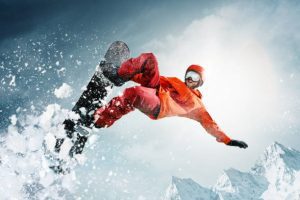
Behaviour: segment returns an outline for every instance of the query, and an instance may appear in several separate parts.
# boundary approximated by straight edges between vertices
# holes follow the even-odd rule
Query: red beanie
[[[199,65],[193,65],[195,64],[191,65],[187,68],[186,72],[190,71],[194,71],[200,74],[202,79],[204,80],[204,68],[203,67]]]

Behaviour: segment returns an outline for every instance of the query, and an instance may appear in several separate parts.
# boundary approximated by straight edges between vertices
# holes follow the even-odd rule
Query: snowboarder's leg
[[[158,65],[157,61],[155,57],[152,53],[144,53],[139,56],[139,57],[135,58],[131,58],[121,64],[120,68],[118,70],[118,74],[122,79],[127,80],[131,80],[140,83],[142,86],[152,88],[156,88],[160,85],[159,78],[159,72]]]
[[[95,123],[96,127],[108,127],[112,125],[115,121],[119,119],[124,115],[132,111],[136,108],[147,115],[154,120],[158,116],[160,107],[160,101],[156,93],[156,89],[139,86],[129,88],[125,89],[123,95],[115,97],[105,106],[97,110],[94,115],[95,119]]]
[[[98,127],[108,126],[112,125],[115,121],[135,108],[139,108],[138,109],[152,118],[156,118],[159,112],[160,104],[159,99],[156,95],[156,89],[151,88],[158,88],[160,83],[159,80],[159,73],[157,60],[152,53],[144,53],[138,57],[129,59],[123,62],[120,66],[111,66],[107,63],[100,64],[101,67],[105,76],[117,86],[122,85],[124,81],[132,80],[139,83],[144,86],[149,88],[139,87],[129,88],[125,90],[123,96],[114,98],[107,106],[101,108],[96,112],[98,116],[103,115],[103,121],[97,120],[95,125]],[[87,137],[83,135],[77,134],[77,139],[75,139],[75,143],[70,152],[70,155],[81,153],[85,144]],[[63,141],[58,141],[56,147],[57,152],[58,152]],[[97,87],[93,87],[92,93],[99,94],[97,93],[105,94],[102,92],[96,92]],[[72,127],[70,133],[74,133],[74,127]],[[124,102],[121,106],[116,102]],[[115,110],[114,114],[107,112],[111,112],[111,110]],[[67,133],[68,137],[74,137],[72,135]],[[101,110],[104,110],[102,114]],[[96,81],[97,84],[99,81]]]

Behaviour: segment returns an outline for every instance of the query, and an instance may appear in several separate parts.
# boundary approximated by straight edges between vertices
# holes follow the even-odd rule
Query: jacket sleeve
[[[191,114],[190,118],[192,118],[197,121],[200,122],[204,129],[210,134],[215,137],[218,142],[222,142],[226,144],[228,144],[231,140],[219,127],[216,122],[215,122],[207,111],[202,102],[201,104],[203,105],[199,108],[194,110]]]

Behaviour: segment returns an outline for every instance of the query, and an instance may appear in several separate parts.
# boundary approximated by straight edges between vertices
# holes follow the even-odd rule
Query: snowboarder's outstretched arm
[[[247,148],[248,146],[245,142],[231,139],[220,129],[216,122],[215,122],[207,111],[204,105],[202,104],[201,108],[195,110],[193,115],[192,118],[201,123],[201,124],[206,131],[210,134],[215,137],[218,142],[222,142],[230,146],[236,146],[242,148]]]

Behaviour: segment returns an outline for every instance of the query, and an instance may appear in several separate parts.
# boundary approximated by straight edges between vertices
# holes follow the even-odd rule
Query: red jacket
[[[158,114],[158,119],[165,117],[176,116],[189,118],[197,121],[201,123],[205,130],[216,138],[218,142],[229,143],[231,139],[224,133],[214,121],[209,114],[206,109],[201,99],[202,97],[201,93],[197,90],[191,89],[186,86],[184,82],[175,77],[166,77],[160,76],[160,86],[158,94],[161,102],[161,106],[159,116]]]
[[[186,86],[184,82],[174,77],[169,77],[159,76],[158,65],[156,59],[153,54],[149,53],[145,53],[136,58],[132,58],[123,63],[120,68],[118,72],[120,76],[125,78],[132,77],[131,80],[138,83],[146,87],[157,88],[160,101],[160,112],[157,118],[158,119],[165,117],[175,116],[186,117],[197,121],[201,123],[205,130],[216,138],[218,142],[229,143],[231,139],[222,131],[214,121],[206,110],[201,99],[201,93],[197,90],[191,89]],[[136,72],[142,72],[144,69],[144,73],[140,73],[136,74]]]

